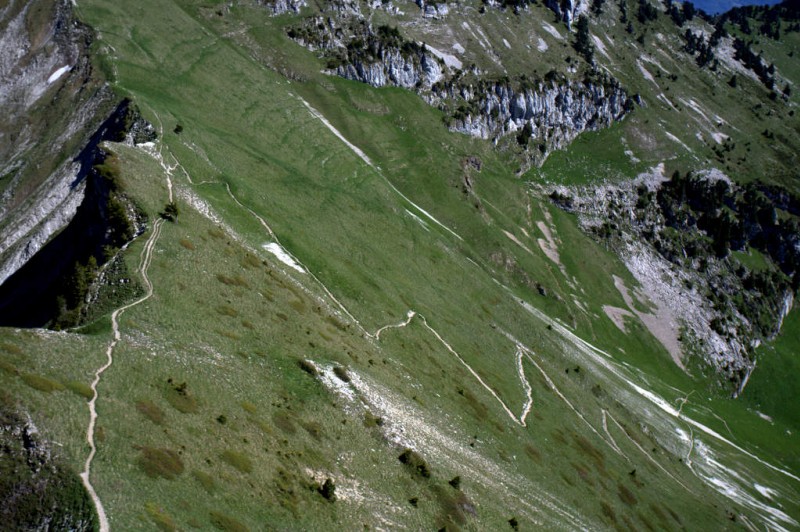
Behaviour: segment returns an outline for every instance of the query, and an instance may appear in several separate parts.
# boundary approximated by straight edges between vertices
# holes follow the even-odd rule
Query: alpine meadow
[[[0,0],[0,524],[6,530],[800,530],[800,275],[800,13],[796,2],[732,8],[716,15],[674,0],[177,0]]]

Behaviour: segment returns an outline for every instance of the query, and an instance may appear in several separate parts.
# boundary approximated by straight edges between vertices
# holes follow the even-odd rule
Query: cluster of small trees
[[[744,64],[746,67],[754,72],[768,89],[773,90],[775,86],[775,69],[774,64],[768,64],[762,59],[760,55],[752,51],[749,44],[738,38],[736,38],[733,45],[735,50],[735,58]]]

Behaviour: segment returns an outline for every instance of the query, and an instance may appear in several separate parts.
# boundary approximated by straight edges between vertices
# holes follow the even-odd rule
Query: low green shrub
[[[164,448],[157,448],[145,446],[135,446],[141,453],[138,462],[139,466],[148,477],[155,478],[161,477],[170,480],[174,480],[184,472],[184,466],[177,452]]]
[[[431,474],[430,468],[424,458],[415,451],[407,448],[398,457],[399,461],[407,466],[420,476],[424,478],[430,478]]]
[[[220,456],[222,460],[242,473],[250,473],[252,470],[252,461],[246,454],[239,452],[230,450],[226,450]]]

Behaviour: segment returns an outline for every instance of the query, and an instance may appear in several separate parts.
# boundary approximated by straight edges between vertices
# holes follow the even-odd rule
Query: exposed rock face
[[[77,157],[113,105],[113,96],[91,64],[88,53],[91,32],[74,19],[69,0],[56,2],[12,0],[0,13],[0,284],[30,259],[51,237],[71,220],[83,198],[82,166]]]
[[[762,187],[752,184],[740,188],[718,170],[710,170],[683,178],[678,175],[668,179],[660,166],[630,182],[577,189],[558,187],[549,191],[551,199],[564,208],[578,214],[583,229],[601,238],[617,252],[649,298],[682,325],[684,355],[697,355],[727,381],[731,393],[734,397],[741,392],[754,365],[752,350],[764,340],[772,339],[779,332],[782,321],[792,308],[794,287],[800,280],[797,269],[799,250],[795,250],[798,231],[796,225],[778,221],[774,209],[800,203],[799,199],[773,187]],[[751,246],[770,258],[770,266],[762,270],[751,270],[730,256],[726,246],[746,253]]]
[[[34,244],[38,246],[0,286],[0,326],[39,327],[46,325],[59,315],[58,296],[64,294],[64,279],[70,278],[76,264],[86,264],[89,257],[95,257],[99,263],[108,258],[106,250],[120,247],[144,230],[143,221],[136,209],[108,172],[104,176],[97,168],[105,162],[107,155],[99,144],[105,140],[137,144],[155,139],[155,130],[139,114],[128,99],[122,101],[110,116],[97,130],[73,161],[75,180],[71,178],[58,184],[72,191],[69,218],[43,212],[52,195],[37,196],[30,202],[34,209],[41,205],[41,209],[28,214],[32,217],[43,216],[43,222],[31,230],[23,251],[28,251]],[[44,238],[56,223],[63,224],[50,239]],[[58,189],[50,194],[58,194]]]
[[[320,51],[327,60],[330,73],[377,87],[396,86],[414,90],[429,103],[445,111],[449,128],[454,131],[494,141],[511,134],[517,134],[519,143],[527,149],[529,159],[540,164],[553,149],[563,148],[582,132],[607,127],[633,109],[633,101],[614,79],[606,74],[591,71],[583,81],[572,81],[554,72],[548,75],[546,81],[521,79],[513,84],[509,81],[485,81],[478,70],[467,72],[449,66],[435,51],[428,50],[425,45],[405,40],[396,28],[385,26],[374,28],[362,16],[339,15],[307,19],[303,25],[289,29],[288,35],[307,48]],[[464,81],[467,75],[472,81]]]
[[[547,0],[547,7],[554,11],[568,26],[571,26],[572,22],[582,14],[587,12],[589,9],[589,4],[588,0]]]
[[[519,139],[526,144],[530,138],[543,142],[544,151],[565,146],[583,131],[606,127],[623,117],[633,106],[627,94],[618,84],[610,82],[562,82],[537,82],[535,86],[515,89],[508,83],[493,83],[483,87],[476,87],[471,85],[445,89],[437,94],[440,98],[466,102],[469,106],[466,111],[456,111],[449,129],[485,139],[495,139],[518,131],[525,136]]]
[[[260,0],[259,4],[264,5],[269,8],[274,16],[275,16],[287,13],[299,13],[301,8],[307,6],[306,0]]]
[[[442,71],[443,67],[436,58],[423,51],[404,55],[397,49],[380,49],[379,56],[372,62],[363,61],[358,57],[351,63],[340,66],[335,70],[336,74],[348,79],[360,81],[378,87],[389,85],[412,89],[424,87],[428,88],[442,79],[443,75]]]

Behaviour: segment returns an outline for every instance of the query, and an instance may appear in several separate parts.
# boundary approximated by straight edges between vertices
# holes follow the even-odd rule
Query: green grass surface
[[[634,282],[618,258],[580,232],[574,218],[531,193],[525,181],[514,176],[516,162],[487,143],[446,132],[438,114],[409,91],[373,88],[319,74],[320,62],[278,31],[285,20],[239,5],[220,18],[216,4],[184,1],[112,5],[95,0],[80,3],[79,12],[114,50],[115,88],[133,97],[147,118],[163,132],[160,144],[167,165],[180,161],[171,176],[181,214],[175,223],[164,223],[148,273],[154,296],[122,314],[113,365],[99,382],[98,416],[103,432],[91,477],[115,528],[257,530],[267,523],[279,528],[308,529],[377,527],[503,529],[513,517],[521,527],[715,529],[730,527],[727,511],[761,522],[755,507],[727,499],[711,488],[701,452],[778,491],[775,502],[797,516],[798,484],[718,439],[693,429],[704,451],[675,435],[693,428],[639,395],[627,380],[660,395],[674,408],[691,392],[685,411],[744,449],[796,471],[796,416],[774,414],[781,399],[768,389],[783,380],[778,357],[760,363],[746,392],[775,420],[770,426],[743,402],[720,401],[701,378],[685,375],[640,324],[623,335],[603,313],[602,305],[625,306],[611,275]],[[2,383],[19,396],[49,438],[62,443],[69,463],[79,469],[87,453],[85,384],[102,363],[111,334],[107,319],[69,334],[2,330]],[[641,167],[629,165],[626,144],[647,167],[663,159],[667,138],[646,158],[645,122],[661,115],[651,106],[611,129],[590,134],[525,178],[581,183],[629,177]],[[165,170],[144,150],[115,144],[126,188],[153,220],[168,201]],[[262,217],[307,272],[290,269],[261,246],[273,240],[255,215]],[[302,96],[381,169],[370,168],[308,111]],[[471,194],[463,193],[463,160],[470,155],[483,160]],[[540,221],[557,238],[560,266],[542,251]],[[795,350],[792,316],[774,350],[787,360]],[[147,232],[124,255],[128,272],[136,272]],[[419,313],[406,327],[383,330],[379,341],[364,334],[405,320],[409,309]],[[337,500],[332,504],[317,489],[327,477],[335,480]],[[532,408],[524,426],[517,422],[528,397],[518,366],[531,388]],[[392,188],[396,188],[462,238],[433,223]],[[416,451],[411,468],[398,459],[406,446]],[[506,333],[531,349],[518,363],[518,348]],[[196,207],[202,199],[218,218],[210,219]],[[606,157],[591,148],[597,142],[611,146]],[[289,81],[278,72],[286,67],[299,81]],[[528,302],[544,316],[526,311],[518,300]],[[609,354],[585,347],[572,333]],[[460,476],[458,491],[448,482]]]

